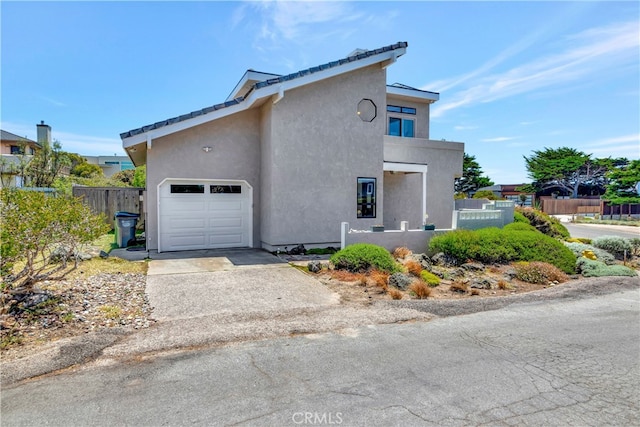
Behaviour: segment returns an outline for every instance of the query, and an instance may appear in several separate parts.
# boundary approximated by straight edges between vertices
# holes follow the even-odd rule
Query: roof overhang
[[[380,63],[392,60],[406,53],[406,47],[401,47],[393,50],[386,51],[360,59],[322,70],[289,80],[270,85],[251,91],[243,101],[234,105],[171,124],[122,138],[123,148],[136,166],[143,164],[146,160],[146,149],[151,148],[152,140],[165,136],[247,110],[262,103],[265,98],[284,93],[286,91],[350,72]]]
[[[426,91],[415,89],[409,89],[388,85],[387,88],[387,94],[392,96],[395,98],[412,101],[433,103],[439,100],[439,93]]]
[[[255,83],[263,81],[274,78],[281,77],[281,75],[271,73],[267,73],[251,70],[247,70],[225,101],[229,101],[235,99],[239,97],[244,97]]]

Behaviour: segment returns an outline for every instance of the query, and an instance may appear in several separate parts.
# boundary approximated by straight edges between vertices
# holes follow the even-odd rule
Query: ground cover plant
[[[577,270],[585,277],[593,277],[616,276],[624,276],[637,277],[637,271],[622,265],[608,265],[602,262],[582,257],[577,260]]]
[[[564,242],[565,246],[571,250],[577,258],[584,256],[585,253],[590,251],[594,254],[597,260],[609,265],[615,264],[616,262],[615,257],[610,253],[605,250],[597,248],[593,245],[576,242]]]
[[[597,248],[607,251],[618,259],[622,260],[625,256],[629,257],[633,253],[633,248],[631,242],[627,239],[623,237],[617,236],[601,236],[592,240],[592,245]]]
[[[531,283],[546,284],[554,282],[557,283],[563,283],[570,279],[565,273],[553,265],[545,262],[530,262],[522,261],[514,263],[514,267],[516,272],[516,278],[523,281]]]

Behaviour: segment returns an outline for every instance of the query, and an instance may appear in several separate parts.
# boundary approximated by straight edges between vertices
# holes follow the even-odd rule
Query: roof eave
[[[425,102],[433,103],[439,100],[439,93],[420,90],[414,89],[406,89],[388,85],[387,88],[387,94],[393,95],[401,98],[415,100],[421,102]]]

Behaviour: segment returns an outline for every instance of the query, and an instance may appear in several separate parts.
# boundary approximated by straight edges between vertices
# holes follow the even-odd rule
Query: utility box
[[[119,248],[126,248],[131,241],[135,242],[135,233],[138,217],[139,219],[139,214],[127,212],[119,212],[121,211],[115,213],[115,229],[116,243]]]

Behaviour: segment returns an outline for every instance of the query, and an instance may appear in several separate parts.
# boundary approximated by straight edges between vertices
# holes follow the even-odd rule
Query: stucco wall
[[[357,228],[367,228],[371,225],[383,222],[383,136],[386,130],[386,71],[376,64],[369,67],[285,92],[284,98],[275,104],[263,107],[263,118],[271,117],[271,124],[262,124],[264,157],[263,164],[270,164],[270,171],[263,169],[263,207],[262,241],[264,247],[278,247],[300,243],[311,244],[340,242],[339,223],[347,221]],[[377,219],[357,219],[356,205],[357,177],[377,177]],[[356,113],[358,102],[364,98],[372,99],[377,107],[377,117],[371,122],[363,122]]]
[[[384,161],[391,162],[422,163],[428,165],[427,180],[427,212],[429,216],[429,221],[435,224],[437,228],[450,228],[452,223],[454,184],[454,178],[462,173],[462,167],[464,148],[464,143],[435,141],[416,138],[405,138],[384,136]]]
[[[393,173],[384,172],[384,193],[385,197],[384,214],[384,225],[386,229],[400,229],[400,221],[408,221],[411,227],[415,229],[422,225],[422,173],[411,173],[407,174],[400,172]]]
[[[231,179],[246,180],[253,188],[253,245],[259,247],[260,239],[260,142],[260,110],[253,109],[153,140],[152,147],[147,153],[147,249],[158,249],[157,187],[165,178],[188,179]],[[208,153],[203,151],[203,146],[209,146],[213,149]]]

